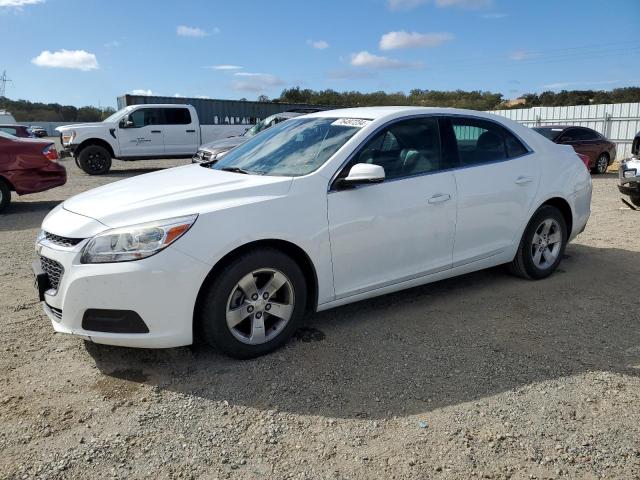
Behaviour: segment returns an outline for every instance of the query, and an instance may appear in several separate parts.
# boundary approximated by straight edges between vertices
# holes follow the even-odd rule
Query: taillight
[[[577,155],[582,161],[587,169],[589,170],[590,168],[589,166],[590,160],[588,156],[583,154],[577,153]]]
[[[55,161],[59,159],[58,154],[54,144],[51,144],[44,148],[42,152],[44,156],[48,159],[52,161]]]

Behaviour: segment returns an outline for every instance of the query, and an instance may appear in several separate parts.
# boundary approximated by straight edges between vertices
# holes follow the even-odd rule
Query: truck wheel
[[[630,199],[632,203],[636,206],[640,207],[640,193],[634,193],[630,195]]]
[[[11,200],[11,192],[8,186],[5,181],[0,178],[0,213],[8,206]]]
[[[91,145],[84,148],[79,154],[77,158],[81,169],[89,175],[98,175],[106,173],[110,170],[112,163],[111,156],[108,150],[98,145]]]

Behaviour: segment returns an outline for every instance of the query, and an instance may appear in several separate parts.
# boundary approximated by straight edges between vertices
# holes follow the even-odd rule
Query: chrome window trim
[[[350,190],[393,182],[423,176],[472,168],[504,162],[524,157],[536,152],[521,137],[501,123],[495,120],[472,115],[453,113],[433,113],[431,114],[417,114],[391,120],[383,124],[378,127],[364,139],[360,143],[349,155],[332,176],[328,184],[327,193],[334,193],[343,191],[346,189],[335,189],[334,183],[338,176],[359,150],[376,135],[389,126],[395,123],[406,120],[418,118],[444,118],[459,117],[490,122],[506,130],[521,142],[527,152],[521,155],[465,166],[459,165],[455,167],[430,172],[426,172],[387,180],[378,183],[354,185]]]

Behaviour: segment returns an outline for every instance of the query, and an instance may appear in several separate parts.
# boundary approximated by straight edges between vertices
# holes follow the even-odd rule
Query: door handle
[[[516,184],[520,185],[524,185],[532,182],[534,180],[530,177],[522,176],[519,176],[515,181]]]
[[[448,194],[436,194],[429,198],[427,203],[432,204],[437,204],[445,202],[451,199],[451,196]]]
[[[151,133],[163,133],[159,130],[151,130]]]
[[[195,130],[191,129],[187,129],[186,132],[189,133],[195,133]]]

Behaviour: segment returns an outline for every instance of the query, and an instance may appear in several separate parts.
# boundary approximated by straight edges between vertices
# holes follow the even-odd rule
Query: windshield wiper
[[[237,167],[223,167],[225,168],[221,168],[220,170],[229,172],[247,174],[252,174],[253,172]]]

